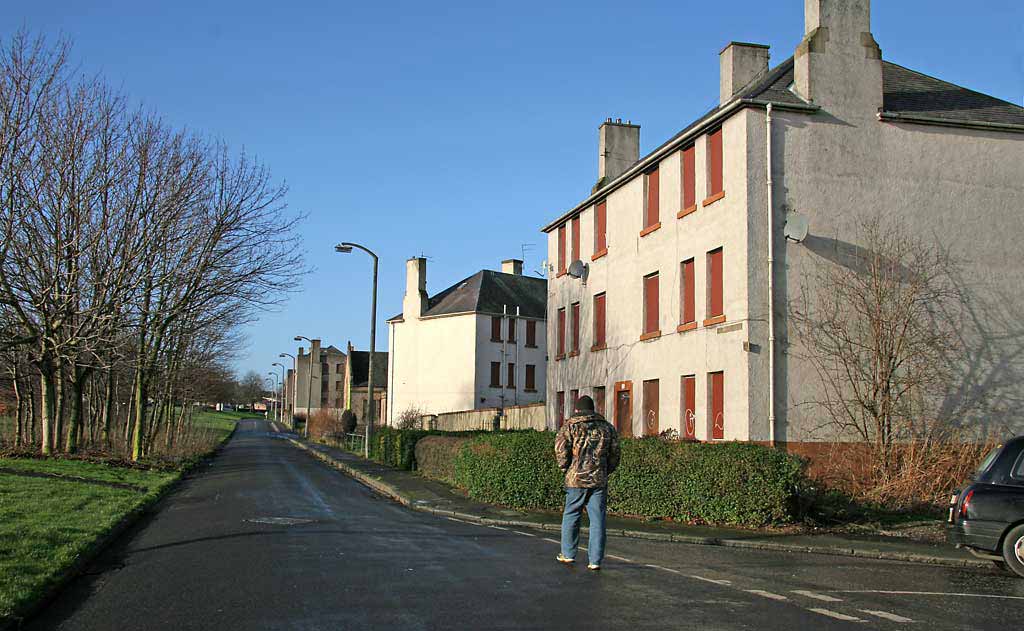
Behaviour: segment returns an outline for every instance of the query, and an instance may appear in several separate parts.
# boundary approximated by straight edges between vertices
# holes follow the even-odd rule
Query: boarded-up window
[[[597,386],[593,388],[593,398],[595,406],[595,411],[603,416],[606,416],[606,388],[603,386]]]
[[[709,191],[708,196],[711,197],[723,192],[723,159],[722,130],[718,129],[708,136],[708,175]]]
[[[525,376],[524,389],[527,391],[536,391],[536,365],[526,364],[525,369]]]
[[[490,387],[499,388],[501,387],[501,362],[491,362],[490,367]]]
[[[711,421],[711,437],[714,439],[724,439],[724,372],[715,372],[708,375],[709,387],[709,414]]]
[[[707,276],[708,287],[707,292],[707,309],[709,318],[723,315],[723,252],[722,248],[718,248],[707,253],[707,265],[708,269]]]
[[[696,181],[695,168],[695,149],[693,145],[683,150],[682,155],[682,207],[684,211],[696,208],[696,190],[695,185]]]
[[[516,374],[516,370],[515,363],[507,363],[507,370],[506,387],[513,389],[516,387],[515,378]]]
[[[579,390],[575,389],[570,391],[570,416],[575,413],[576,405],[578,401],[579,397]]]
[[[577,216],[571,219],[571,227],[572,231],[571,238],[571,255],[570,262],[579,260],[580,256],[580,217]]]
[[[607,249],[607,206],[606,201],[600,201],[595,208],[595,235],[594,246],[595,254],[603,252]]]
[[[593,348],[598,350],[606,347],[606,293],[601,293],[594,296],[593,312],[594,322],[594,335]]]
[[[558,273],[563,275],[566,271],[566,227],[564,224],[558,227],[557,242],[557,255]]]
[[[501,317],[499,316],[492,316],[491,321],[491,341],[496,342],[502,341],[501,332],[502,328]]]
[[[565,353],[565,336],[566,314],[564,308],[559,308],[557,314],[557,357],[562,357]]]
[[[644,223],[644,227],[648,228],[653,226],[659,222],[660,191],[659,176],[659,170],[656,166],[653,170],[647,172],[646,177],[647,186],[646,197]]]
[[[680,305],[681,309],[680,318],[680,324],[686,324],[691,323],[695,321],[695,280],[694,259],[691,258],[681,263],[680,276]]]
[[[509,342],[516,342],[516,336],[517,320],[514,318],[508,318],[507,331],[507,335],[506,340]]]
[[[643,382],[643,434],[646,436],[656,436],[659,432],[659,380],[648,380]]]
[[[565,420],[564,413],[565,394],[563,390],[556,393],[556,427],[561,428]]]
[[[696,408],[696,383],[694,374],[681,377],[681,425],[683,438],[688,439],[696,439],[696,420],[695,416]]]
[[[643,320],[643,330],[644,334],[651,334],[659,331],[659,276],[657,272],[644,277],[643,282],[644,307]]]
[[[580,303],[573,303],[571,306],[571,352],[575,353],[579,353],[580,341]]]
[[[525,347],[537,347],[536,334],[536,328],[537,322],[533,320],[526,320],[526,338]]]

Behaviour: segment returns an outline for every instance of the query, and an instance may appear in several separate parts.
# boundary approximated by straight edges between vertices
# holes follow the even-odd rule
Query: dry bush
[[[421,417],[425,414],[422,410],[416,407],[410,407],[403,411],[400,415],[397,422],[397,428],[405,430],[420,429]]]
[[[340,417],[331,411],[323,409],[318,409],[312,413],[308,429],[308,434],[311,439],[336,439],[342,437],[344,433]]]

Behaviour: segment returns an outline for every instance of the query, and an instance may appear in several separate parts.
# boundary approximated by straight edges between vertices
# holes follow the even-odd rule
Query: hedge
[[[423,476],[444,482],[450,485],[456,485],[455,474],[455,460],[463,445],[471,441],[472,437],[442,436],[426,436],[417,442],[415,448],[415,456],[417,471]]]
[[[549,432],[526,431],[513,433],[494,433],[481,435],[461,448],[455,460],[455,475],[456,485],[466,490],[470,496],[483,502],[500,504],[520,509],[557,509],[564,503],[563,475],[556,465],[554,457],[554,434]]]

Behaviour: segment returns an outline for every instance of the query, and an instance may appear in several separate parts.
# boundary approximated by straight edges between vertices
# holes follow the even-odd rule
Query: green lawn
[[[209,429],[223,431],[225,435],[233,430],[238,420],[245,418],[252,418],[258,415],[258,413],[235,412],[222,412],[205,410],[193,414],[192,422],[194,426]]]
[[[83,461],[52,459],[41,460],[0,458],[0,623],[40,596],[62,571],[70,565],[90,544],[114,525],[127,513],[155,495],[180,475],[178,471],[151,471]],[[25,473],[54,474],[59,477],[25,477],[2,469]],[[113,487],[103,483],[131,485],[138,488]]]

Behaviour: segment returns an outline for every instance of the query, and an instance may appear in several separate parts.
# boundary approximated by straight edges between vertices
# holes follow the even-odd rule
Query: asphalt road
[[[409,510],[380,497],[276,436],[265,421],[243,421],[233,440],[211,464],[193,476],[79,578],[28,627],[34,629],[213,629],[220,631],[263,629],[380,629],[390,631],[428,629],[845,629],[849,628],[1016,629],[1024,625],[1024,581],[1004,576],[884,561],[719,548],[610,537],[604,569],[598,573],[555,563],[558,546],[551,532],[503,529],[455,521]]]

